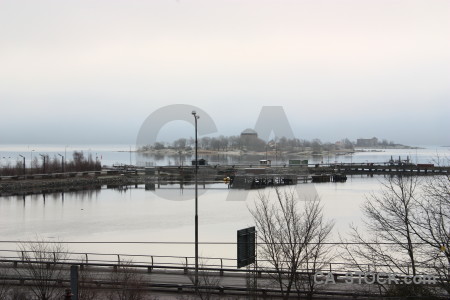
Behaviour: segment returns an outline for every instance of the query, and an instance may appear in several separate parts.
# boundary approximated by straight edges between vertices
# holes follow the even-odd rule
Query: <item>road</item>
[[[177,296],[195,296],[193,287],[194,273],[192,269],[187,274],[182,270],[174,270],[156,269],[149,273],[146,269],[139,269],[128,267],[115,268],[111,266],[90,266],[80,269],[79,275],[82,287],[89,287],[102,293],[109,291],[122,286],[127,286],[143,288],[147,294],[158,295],[158,299],[173,299]],[[199,284],[201,294],[214,294],[218,297],[238,299],[247,299],[249,294],[246,273],[234,273],[226,272],[221,276],[220,271],[199,272]],[[340,280],[335,284],[319,285],[317,291],[322,297],[316,299],[346,299],[353,298],[357,295],[372,294],[378,292],[378,286],[365,284],[347,284]],[[33,284],[29,270],[25,265],[20,264],[16,267],[11,263],[1,263],[0,268],[0,282],[16,285],[26,285]],[[267,299],[275,299],[280,295],[279,289],[273,280],[265,273],[257,279],[257,284],[260,295],[266,295]],[[60,281],[61,289],[70,285],[70,273],[69,266],[65,265],[61,271]],[[54,279],[58,269],[52,270],[53,266],[49,266]]]

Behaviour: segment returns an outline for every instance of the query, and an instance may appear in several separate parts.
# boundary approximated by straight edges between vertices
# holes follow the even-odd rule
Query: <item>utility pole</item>
[[[32,174],[32,170],[33,166],[32,164],[33,162],[33,158],[32,158],[34,150],[35,151],[33,148],[30,153],[30,174]]]
[[[61,161],[62,173],[66,172],[65,171],[65,156],[62,155],[58,153],[58,155],[62,158]]]
[[[192,111],[192,115],[194,116],[195,124],[195,285],[197,289],[199,283],[198,278],[198,267],[199,269],[198,260],[198,140],[197,121],[199,118],[199,116],[197,116],[196,111]]]
[[[43,158],[43,172],[44,174],[46,169],[45,168],[46,156],[42,154],[38,154]]]
[[[19,156],[23,158],[23,175],[27,174],[26,173],[26,166],[25,157],[24,156],[19,154]]]

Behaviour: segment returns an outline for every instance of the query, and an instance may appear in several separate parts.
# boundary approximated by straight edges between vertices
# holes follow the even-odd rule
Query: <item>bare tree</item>
[[[177,139],[177,140],[173,142],[173,147],[177,149],[181,150],[186,148],[187,141],[188,140],[184,138],[181,138]]]
[[[449,294],[450,292],[450,206],[450,175],[445,176],[434,176],[427,178],[423,186],[423,195],[418,201],[418,210],[417,217],[415,221],[415,233],[418,237],[425,245],[422,253],[427,259],[427,264],[436,271],[439,276],[441,285]]]
[[[217,272],[210,271],[206,270],[202,270],[207,266],[207,261],[201,260],[199,265],[200,265],[198,273],[198,284],[195,288],[195,299],[209,300],[214,298],[214,293],[219,285],[220,279],[217,275]],[[195,273],[189,273],[189,278],[191,282],[195,285]]]
[[[30,295],[20,287],[14,286],[16,287],[12,287],[9,294],[9,298],[5,298],[5,299],[12,300],[28,300],[30,299]]]
[[[18,268],[16,269],[20,276],[27,277],[33,283],[30,287],[31,292],[35,295],[37,299],[46,300],[56,299],[57,295],[59,296],[60,289],[55,283],[62,280],[67,273],[68,272],[64,272],[62,263],[66,260],[68,254],[68,250],[62,242],[48,242],[41,238],[37,237],[34,241],[22,242],[18,244],[19,254],[21,257],[24,264],[23,268]]]
[[[92,272],[90,272],[86,265],[84,265],[86,261],[84,257],[81,260],[81,266],[79,272],[78,300],[93,300],[98,299],[99,291],[96,285],[95,276]]]
[[[131,266],[131,261],[124,261],[118,266],[116,271],[111,273],[110,280],[113,284],[112,289],[108,292],[107,299],[112,300],[144,300],[144,289],[145,285],[143,277],[136,269]]]
[[[382,183],[382,189],[380,195],[376,194],[371,194],[363,206],[363,213],[366,218],[364,222],[368,230],[372,233],[370,238],[366,239],[360,235],[354,230],[354,236],[356,240],[362,243],[367,251],[373,257],[379,258],[378,263],[381,265],[389,265],[395,267],[389,271],[415,275],[417,273],[418,247],[417,240],[414,235],[413,223],[416,206],[416,199],[418,195],[418,177],[414,176],[391,176],[387,181]],[[383,243],[389,245],[387,249],[384,248]],[[371,241],[374,243],[370,245],[366,241]]]
[[[311,227],[313,236],[311,242],[305,246],[306,253],[304,262],[302,267],[305,272],[299,277],[297,277],[296,284],[296,290],[300,298],[300,293],[306,293],[308,299],[312,299],[314,294],[317,289],[316,283],[314,279],[314,274],[318,271],[322,270],[332,259],[331,246],[327,243],[333,226],[332,222],[326,222],[323,217],[322,210],[318,202],[310,202],[308,204],[310,208],[305,210],[306,218],[306,225]]]
[[[386,272],[413,276],[431,271],[427,268],[428,253],[418,233],[420,228],[418,224],[423,223],[423,214],[428,215],[430,207],[420,207],[420,183],[417,176],[390,176],[382,185],[381,191],[377,194],[372,193],[366,200],[363,206],[365,232],[352,225],[351,230],[351,244],[344,243],[345,254],[343,255],[346,260],[355,263],[358,267],[362,264],[372,266],[372,271],[379,272]],[[429,296],[435,291],[423,285],[412,284],[405,286],[395,285],[379,286],[380,293],[396,296]]]
[[[276,199],[271,200],[268,194],[260,194],[254,209],[250,209],[256,224],[258,239],[258,257],[268,263],[276,272],[271,275],[281,292],[284,300],[294,293],[306,293],[310,299],[316,290],[312,275],[321,268],[321,263],[325,261],[329,253],[324,243],[328,238],[333,226],[332,222],[324,220],[319,199],[313,199],[303,202],[301,207],[293,191],[283,191],[275,189]]]

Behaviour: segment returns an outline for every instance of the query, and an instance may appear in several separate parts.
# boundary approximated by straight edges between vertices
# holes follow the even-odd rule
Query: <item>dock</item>
[[[261,188],[269,186],[292,185],[297,184],[298,180],[297,175],[291,174],[265,174],[261,175],[251,174],[244,174],[240,175],[236,175],[230,179],[230,187],[235,188],[248,188],[252,189],[257,188]]]
[[[436,166],[432,164],[404,164],[374,163],[342,163],[340,164],[311,164],[299,166],[282,165],[278,166],[262,166],[249,164],[233,165],[205,165],[199,166],[198,179],[200,184],[226,182],[229,188],[241,188],[248,189],[272,186],[293,185],[301,183],[345,182],[350,175],[363,175],[372,176],[377,175],[394,176],[398,175],[411,176],[450,176],[450,166]],[[156,184],[167,183],[191,184],[195,177],[195,166],[166,166],[142,167],[129,165],[105,168],[101,171],[62,173],[53,173],[13,176],[0,176],[0,195],[24,195],[29,193],[33,194],[42,192],[49,193],[99,188],[103,185],[126,185],[147,184],[151,190]]]

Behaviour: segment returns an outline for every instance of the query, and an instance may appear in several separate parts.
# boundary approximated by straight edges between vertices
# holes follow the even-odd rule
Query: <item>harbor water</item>
[[[37,236],[47,240],[68,242],[69,251],[86,252],[190,256],[194,256],[194,185],[166,184],[147,191],[143,185],[110,189],[104,186],[100,189],[76,192],[4,197],[0,197],[0,250],[13,247],[16,241],[35,239]],[[199,227],[200,255],[207,257],[221,257],[236,258],[236,231],[255,224],[249,211],[259,199],[261,193],[269,193],[274,200],[274,192],[272,188],[239,191],[232,197],[226,183],[199,185]],[[346,183],[302,183],[294,187],[283,187],[301,193],[305,191],[310,195],[316,195],[321,199],[325,217],[335,222],[332,239],[338,242],[338,234],[345,236],[351,223],[361,225],[361,206],[370,193],[379,193],[383,176],[350,175]],[[383,152],[359,152],[352,155],[353,162],[375,161],[386,161],[392,156],[408,156],[421,162],[430,162],[438,156],[449,157],[447,148],[429,148],[414,150],[387,150]],[[92,148],[90,152],[101,156],[109,162],[126,163],[131,153]],[[21,149],[7,148],[2,151],[2,156],[15,153],[19,153]],[[131,161],[136,160],[135,153],[131,152],[132,156]]]

